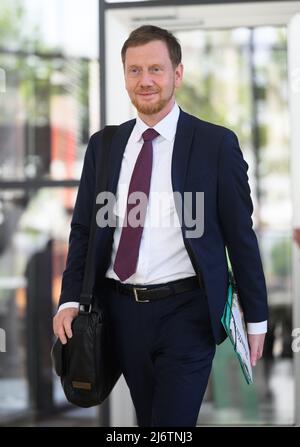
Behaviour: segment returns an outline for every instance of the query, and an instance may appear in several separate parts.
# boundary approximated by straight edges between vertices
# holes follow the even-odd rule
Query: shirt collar
[[[176,102],[175,103],[172,109],[168,114],[168,115],[155,125],[154,128],[162,137],[171,142],[174,140],[177,126],[178,118],[179,118],[180,110]],[[136,124],[134,128],[132,137],[134,142],[138,142],[142,137],[142,133],[150,127],[142,121],[140,117],[136,117]]]

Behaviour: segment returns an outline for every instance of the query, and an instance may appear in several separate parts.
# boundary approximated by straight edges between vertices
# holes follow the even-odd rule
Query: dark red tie
[[[130,220],[128,217],[130,210],[136,206],[136,203],[130,204],[128,202],[129,195],[135,192],[143,192],[149,199],[149,194],[151,178],[153,154],[152,140],[160,134],[155,130],[149,127],[142,135],[144,142],[136,161],[132,175],[129,187],[125,220],[125,226],[123,226],[118,248],[117,251],[113,269],[121,281],[123,281],[130,277],[136,271],[139,252],[140,243],[144,225],[147,203],[144,203],[142,208],[138,202],[138,206],[143,211],[140,213],[139,226],[130,226]]]

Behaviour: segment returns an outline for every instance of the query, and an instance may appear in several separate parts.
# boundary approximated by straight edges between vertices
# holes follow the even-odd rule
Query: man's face
[[[149,115],[153,115],[165,110],[174,102],[174,94],[175,88],[180,86],[182,80],[183,68],[182,63],[175,68],[173,67],[166,44],[162,41],[153,41],[146,44],[135,47],[129,47],[126,52],[124,68],[126,89],[133,104],[140,114]]]

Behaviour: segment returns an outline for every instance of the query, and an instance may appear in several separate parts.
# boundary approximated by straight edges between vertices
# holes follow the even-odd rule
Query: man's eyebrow
[[[150,65],[149,64],[149,68],[155,67],[159,66],[157,67],[164,67],[164,64],[158,63],[154,63]],[[128,69],[133,68],[142,68],[142,67],[136,64],[132,64],[127,66]]]

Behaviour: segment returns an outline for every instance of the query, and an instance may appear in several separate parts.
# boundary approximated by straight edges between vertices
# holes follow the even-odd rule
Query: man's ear
[[[184,68],[182,63],[181,63],[176,67],[175,72],[175,87],[179,87],[181,85],[183,78],[183,72]]]

